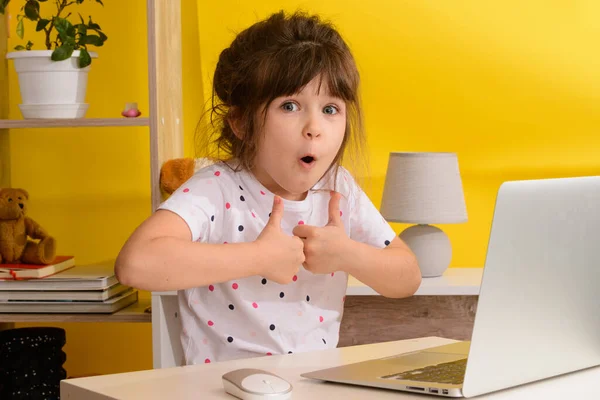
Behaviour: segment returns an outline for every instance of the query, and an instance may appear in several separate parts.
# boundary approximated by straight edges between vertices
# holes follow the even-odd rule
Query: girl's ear
[[[244,136],[243,131],[243,123],[241,117],[239,108],[232,107],[227,117],[227,122],[231,128],[233,132],[238,139],[242,140]]]

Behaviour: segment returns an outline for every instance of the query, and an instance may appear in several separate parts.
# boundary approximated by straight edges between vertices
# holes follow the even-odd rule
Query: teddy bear
[[[195,172],[204,167],[209,165],[213,162],[207,158],[196,158],[187,157],[183,158],[177,158],[168,160],[161,166],[159,182],[160,189],[166,198],[170,195],[179,187],[192,176]]]
[[[27,190],[14,188],[0,188],[0,264],[15,264],[19,263],[38,264],[49,264],[55,259],[56,251],[56,241],[34,220],[26,216],[28,208],[28,202],[29,196]]]

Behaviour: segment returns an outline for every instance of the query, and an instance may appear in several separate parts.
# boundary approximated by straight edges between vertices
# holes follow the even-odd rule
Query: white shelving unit
[[[181,21],[181,0],[147,0],[148,83],[149,103],[149,116],[137,118],[105,118],[12,120],[8,119],[8,64],[5,56],[7,51],[7,19],[0,17],[0,187],[11,187],[9,142],[11,130],[26,128],[49,128],[94,127],[99,128],[145,126],[149,128],[151,191],[151,206],[153,211],[162,200],[159,184],[160,167],[166,160],[183,156],[182,76]],[[149,301],[141,300],[137,303],[113,315],[35,314],[0,314],[0,325],[20,321],[41,321],[66,322],[81,321],[150,322],[150,314],[146,312]]]

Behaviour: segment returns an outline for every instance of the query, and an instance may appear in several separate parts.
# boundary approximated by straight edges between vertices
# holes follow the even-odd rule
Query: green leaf
[[[24,26],[23,19],[20,19],[17,25],[16,30],[17,35],[22,39],[23,39],[24,35]]]
[[[25,47],[27,51],[28,50],[31,50],[33,46],[33,42],[29,41],[28,41]]]
[[[103,3],[102,0],[96,0],[96,2],[102,5],[103,7],[104,5]]]
[[[82,35],[86,35],[87,33],[87,26],[84,24],[78,24],[74,27],[78,30],[76,31]]]
[[[101,27],[97,24],[93,22],[91,16],[89,16],[89,20],[88,27],[89,29],[100,30],[101,30]]]
[[[54,61],[60,61],[65,60],[71,57],[74,50],[74,48],[71,44],[65,43],[64,42],[61,46],[56,48],[53,52],[50,58]]]
[[[7,7],[10,0],[0,0],[0,13],[5,14],[6,7]]]
[[[68,38],[74,38],[75,34],[75,27],[68,20],[61,18],[55,18],[55,27],[59,34],[60,39],[64,42],[68,40]]]
[[[36,0],[40,2],[45,2],[49,0]]]
[[[77,0],[77,2],[76,0],[77,4],[82,4],[84,0]]]
[[[16,46],[15,46],[14,50],[18,51],[25,50],[25,47],[22,45],[18,45]]]
[[[80,68],[84,68],[91,64],[92,60],[90,55],[86,49],[82,48],[80,51],[79,62],[79,66]]]
[[[28,0],[24,8],[24,11],[27,18],[33,21],[35,21],[39,19],[39,14],[40,6],[37,0]]]
[[[36,27],[36,31],[40,31],[44,29],[50,21],[46,19],[39,19]]]
[[[103,41],[100,36],[94,35],[88,35],[81,38],[80,43],[82,44],[98,46],[99,47],[103,45]]]

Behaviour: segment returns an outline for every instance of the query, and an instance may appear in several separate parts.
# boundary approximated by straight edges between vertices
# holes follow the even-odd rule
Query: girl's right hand
[[[265,257],[263,259],[267,260],[261,269],[264,277],[280,284],[285,284],[290,283],[302,264],[305,260],[304,251],[304,243],[299,237],[287,235],[281,230],[281,220],[283,215],[284,207],[282,199],[278,196],[274,196],[273,207],[269,220],[265,227],[256,240],[256,244],[260,247],[261,254]]]

